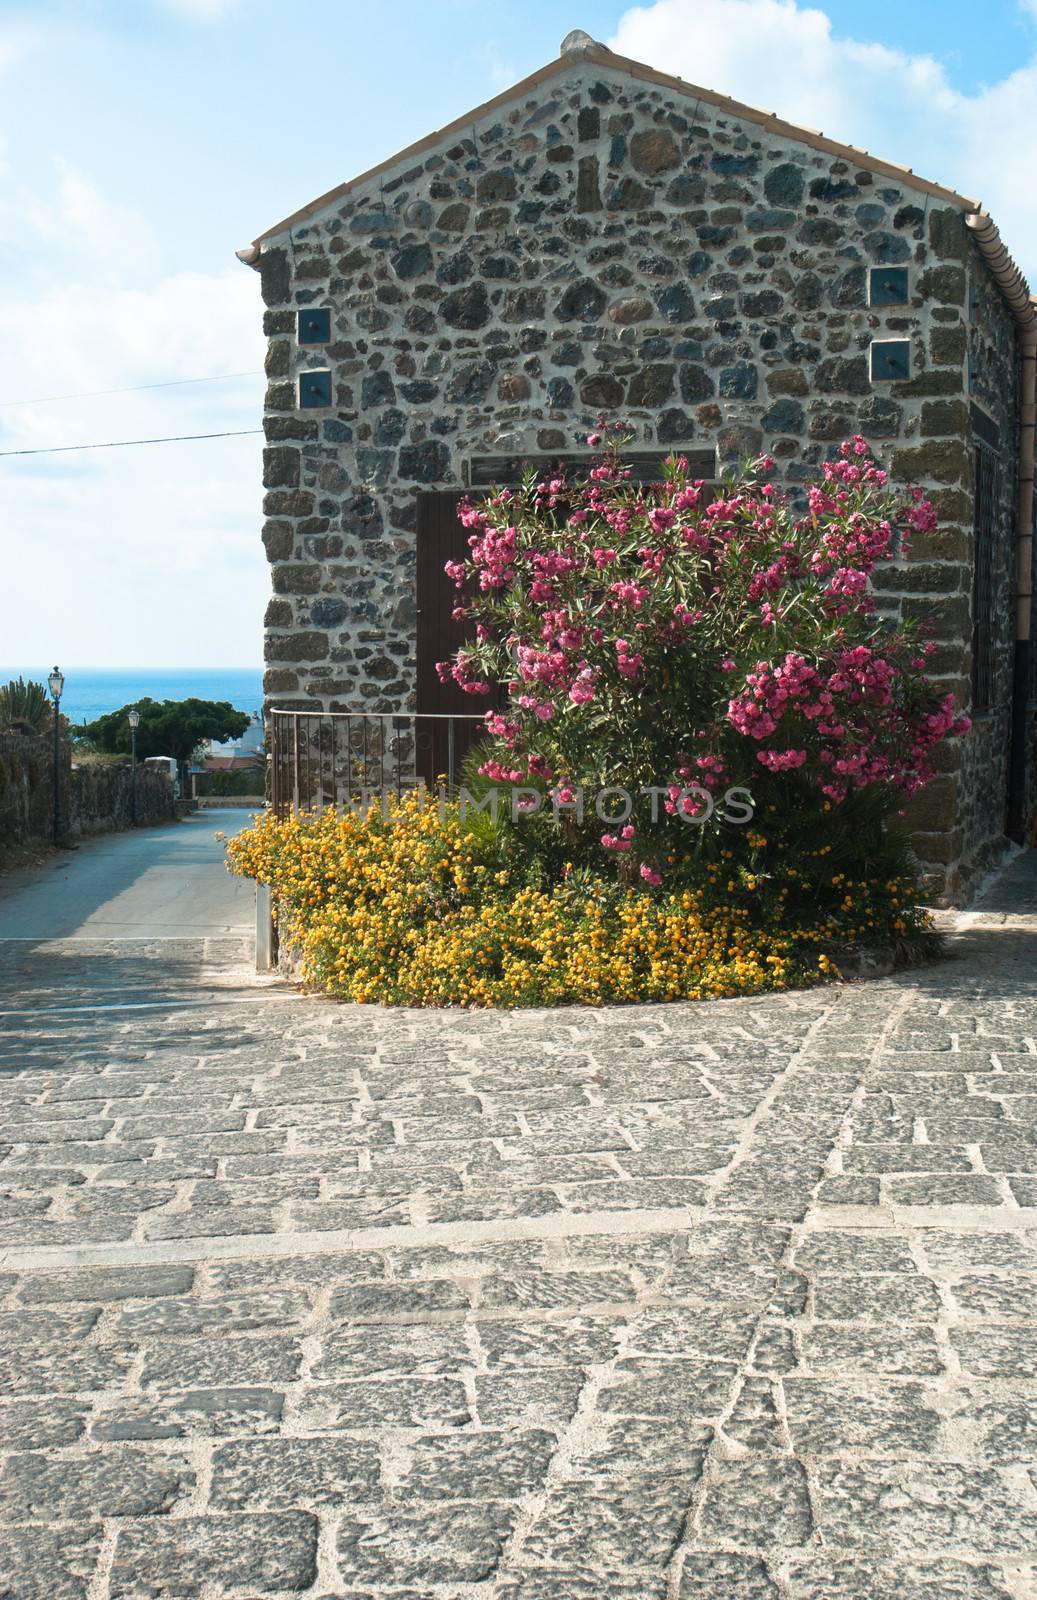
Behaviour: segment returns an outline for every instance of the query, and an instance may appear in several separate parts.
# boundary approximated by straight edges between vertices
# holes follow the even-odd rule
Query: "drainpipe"
[[[997,227],[984,212],[967,214],[966,223],[1015,319],[1020,351],[1020,419],[1018,458],[1015,580],[1016,614],[1010,744],[1008,834],[1016,843],[1026,843],[1026,797],[1031,737],[1028,711],[1031,681],[1034,482],[1035,426],[1035,381],[1037,377],[1037,300],[1031,298],[1026,281],[1002,242]]]

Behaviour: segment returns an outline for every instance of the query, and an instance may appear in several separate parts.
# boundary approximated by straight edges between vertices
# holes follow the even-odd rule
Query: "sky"
[[[958,0],[825,0],[662,0],[634,7],[583,0],[579,13],[541,0],[399,0],[380,6],[325,0],[290,9],[277,0],[0,0],[0,661],[8,667],[57,660],[65,667],[255,666],[261,659],[262,616],[269,591],[261,528],[260,435],[263,349],[258,276],[235,261],[234,251],[299,206],[470,109],[556,56],[561,38],[575,26],[616,50],[891,159],[984,202],[1017,260],[1037,288],[1037,188],[1031,176],[1037,137],[1037,0]],[[2,455],[85,443],[238,432],[243,436],[59,454]]]

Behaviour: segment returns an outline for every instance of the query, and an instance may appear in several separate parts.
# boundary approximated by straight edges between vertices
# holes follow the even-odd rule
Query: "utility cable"
[[[182,380],[173,380],[106,390],[69,393],[31,399],[23,399],[11,401],[0,401],[0,409],[19,406],[36,405],[61,401],[147,391],[169,387],[199,384],[220,381],[227,381],[248,376],[261,375],[262,369],[253,369],[243,372]]]
[[[61,453],[156,444],[168,442],[182,442],[251,435],[262,433],[263,428],[193,435],[179,436],[169,436],[158,438],[81,444],[59,447],[50,447],[4,451],[0,451],[0,457],[31,456],[40,454]]]

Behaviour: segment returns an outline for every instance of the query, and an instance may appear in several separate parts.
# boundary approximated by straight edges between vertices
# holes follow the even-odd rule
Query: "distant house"
[[[939,674],[974,717],[974,729],[912,809],[915,847],[934,893],[961,898],[1035,809],[1032,526],[1036,306],[980,203],[880,159],[625,58],[576,33],[564,40],[561,57],[485,105],[277,223],[238,255],[261,274],[268,342],[264,535],[274,592],[266,613],[266,701],[285,708],[471,710],[458,690],[440,684],[433,665],[456,643],[443,562],[465,550],[453,509],[459,495],[568,455],[601,410],[631,419],[645,473],[678,446],[705,478],[762,447],[776,456],[793,491],[846,434],[864,432],[901,476],[927,484],[939,505],[940,530],[916,539],[908,563],[882,577],[881,604],[934,624]]]
[[[208,740],[207,752],[213,756],[252,754],[263,751],[265,743],[265,731],[263,719],[259,713],[254,713],[251,718],[249,725],[245,732],[237,738],[224,741]]]

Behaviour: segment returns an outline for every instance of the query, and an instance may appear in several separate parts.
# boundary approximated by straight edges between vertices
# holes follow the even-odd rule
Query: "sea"
[[[148,697],[158,701],[191,698],[230,702],[235,708],[251,714],[262,709],[262,668],[120,669],[61,667],[66,677],[60,708],[73,724],[91,721],[104,714]],[[0,667],[0,685],[19,677],[46,685],[50,667]]]

